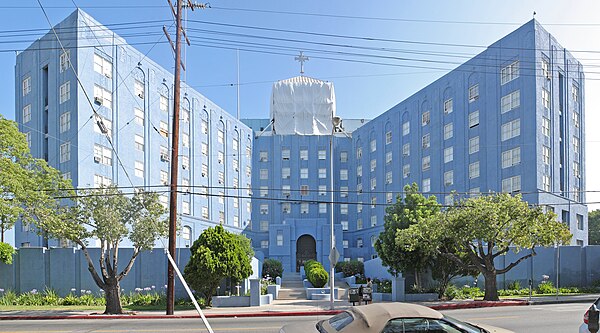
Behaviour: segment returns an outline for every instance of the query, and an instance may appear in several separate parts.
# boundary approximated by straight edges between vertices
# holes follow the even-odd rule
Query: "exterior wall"
[[[169,175],[171,138],[173,99],[172,74],[149,59],[82,11],[76,11],[58,25],[59,35],[70,55],[83,89],[79,86],[73,70],[60,68],[60,56],[63,52],[51,32],[17,56],[16,75],[16,119],[22,131],[32,136],[31,147],[34,156],[46,158],[50,165],[71,177],[76,188],[100,187],[96,178],[101,176],[122,187],[135,186],[163,192],[161,200],[168,205],[168,190],[161,178],[161,173]],[[182,93],[180,130],[179,185],[181,190],[185,179],[190,185],[189,194],[183,192],[179,195],[178,211],[181,215],[182,225],[191,229],[190,239],[179,239],[180,246],[188,246],[206,228],[219,223],[224,224],[230,231],[241,232],[250,221],[250,200],[247,194],[250,187],[252,137],[250,129],[193,89],[182,83]],[[16,246],[60,246],[57,240],[51,240],[47,243],[33,231],[28,232],[17,225]],[[100,73],[95,70],[95,54],[112,64],[111,71]],[[95,153],[96,144],[112,152],[112,162],[104,164]],[[60,162],[60,145],[70,141],[71,149],[70,160]],[[99,86],[111,92],[112,103],[101,103],[96,92]],[[61,104],[59,86],[70,81],[70,98]],[[70,111],[70,129],[60,132],[60,116]],[[22,96],[22,79],[31,76],[32,90],[27,96]],[[32,107],[31,121],[24,123],[22,108],[29,103]],[[111,130],[110,139],[99,130],[98,117]],[[161,108],[161,95],[168,98],[166,111]],[[143,111],[143,119],[136,118],[135,108]],[[136,162],[143,162],[143,172],[136,171]],[[136,136],[143,137],[142,146],[136,145]],[[142,84],[141,93],[136,90],[136,81]],[[183,167],[183,158],[189,159],[189,166]],[[188,214],[183,209],[183,203],[190,208]],[[189,136],[189,144],[184,144],[184,136]],[[204,143],[209,147],[203,151]]]

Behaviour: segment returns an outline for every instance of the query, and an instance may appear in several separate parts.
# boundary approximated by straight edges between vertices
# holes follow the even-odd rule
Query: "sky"
[[[600,123],[600,96],[596,93],[600,87],[600,20],[597,16],[600,4],[597,0],[570,0],[441,1],[425,0],[397,1],[314,0],[296,1],[267,0],[253,1],[214,0],[210,2],[211,9],[186,10],[186,25],[191,44],[183,53],[187,71],[182,76],[188,84],[235,116],[239,99],[241,118],[268,118],[272,82],[300,75],[300,64],[293,59],[301,51],[310,58],[305,64],[305,75],[334,83],[337,103],[337,114],[343,118],[374,118],[467,60],[534,17],[569,50],[583,63],[586,74],[585,95],[586,200],[592,209],[600,207],[600,174],[592,172],[600,167],[600,132],[594,129]],[[78,7],[112,29],[161,66],[173,70],[173,54],[162,32],[163,24],[173,33],[173,18],[166,0],[39,0],[54,26]],[[22,0],[0,3],[0,78],[0,114],[9,119],[14,119],[14,67],[16,54],[45,33],[50,27],[37,0]]]

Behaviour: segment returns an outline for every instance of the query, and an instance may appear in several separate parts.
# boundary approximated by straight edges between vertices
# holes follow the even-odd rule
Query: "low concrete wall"
[[[250,296],[214,296],[212,299],[212,306],[215,307],[250,307]]]
[[[274,285],[268,285],[267,288],[267,294],[271,295],[273,300],[275,300],[278,298],[278,294],[280,289],[280,285],[276,284]]]
[[[305,288],[306,292],[307,299],[310,300],[322,299],[321,296],[315,296],[318,295],[327,295],[327,299],[329,299],[330,289],[331,288]],[[339,288],[334,288],[334,299],[339,299]]]
[[[261,295],[260,298],[260,305],[266,305],[271,304],[273,299],[272,296],[273,295],[268,294],[266,295]]]
[[[437,293],[422,293],[418,294],[405,294],[405,300],[409,302],[415,302],[430,301],[434,301],[438,300],[438,296]]]
[[[391,302],[392,300],[392,294],[390,293],[380,293],[374,292],[372,295],[372,301],[375,302]]]

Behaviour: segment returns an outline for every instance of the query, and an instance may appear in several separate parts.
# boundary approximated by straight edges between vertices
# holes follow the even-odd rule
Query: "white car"
[[[585,313],[583,317],[583,323],[580,325],[578,333],[590,333],[590,331],[588,329],[588,324],[589,312],[589,308]],[[600,298],[593,303],[598,307],[599,305],[600,307]]]
[[[284,326],[279,333],[338,333],[405,333],[420,332],[443,333],[515,333],[501,328],[484,325],[478,325],[464,322],[448,317],[437,311],[421,305],[405,303],[378,303],[362,306],[356,306],[340,313],[327,320],[322,320],[318,322],[307,322],[299,324],[292,324]]]

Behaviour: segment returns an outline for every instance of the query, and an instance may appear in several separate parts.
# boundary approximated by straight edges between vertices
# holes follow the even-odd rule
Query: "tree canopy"
[[[56,218],[56,201],[54,197],[65,195],[70,192],[71,187],[70,180],[63,179],[59,171],[49,166],[44,160],[33,158],[31,154],[24,134],[19,131],[15,122],[6,119],[0,115],[0,242],[4,241],[4,232],[10,230],[19,219],[25,224],[34,222],[38,220]]]
[[[556,220],[556,216],[552,211],[544,212],[541,207],[530,207],[522,199],[520,195],[513,196],[504,193],[488,195],[465,199],[442,213],[427,219],[423,219],[407,228],[398,232],[396,241],[398,246],[412,248],[426,248],[445,256],[466,269],[476,269],[485,277],[485,300],[498,300],[496,276],[507,272],[526,259],[534,255],[536,247],[568,243],[571,237],[568,226]],[[510,249],[518,254],[518,258],[504,267],[495,267],[498,263],[493,259],[506,254]]]
[[[114,186],[110,187],[90,190],[79,190],[71,205],[61,206],[62,214],[60,219],[42,219],[36,222],[39,227],[44,230],[52,237],[67,239],[72,241],[80,246],[88,263],[88,269],[98,287],[105,291],[106,305],[106,314],[122,313],[119,282],[128,274],[140,252],[154,248],[155,243],[159,238],[167,235],[168,229],[168,223],[165,217],[165,211],[156,193],[138,190],[132,195],[126,195]],[[133,253],[122,270],[119,270],[119,246],[126,238],[131,241],[133,248]],[[100,257],[98,269],[96,268],[88,250],[90,240],[98,240],[100,248]]]
[[[589,245],[600,245],[600,210],[594,210],[588,213],[588,239]]]
[[[194,290],[203,294],[209,305],[212,303],[212,297],[215,293],[222,280],[226,278],[231,278],[236,281],[240,281],[252,275],[251,259],[254,253],[251,246],[250,240],[243,235],[239,235],[229,232],[219,225],[216,226],[206,229],[193,244],[191,248],[191,256],[189,261],[184,270],[185,279]]]

